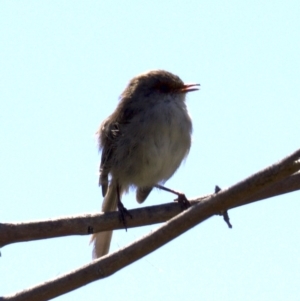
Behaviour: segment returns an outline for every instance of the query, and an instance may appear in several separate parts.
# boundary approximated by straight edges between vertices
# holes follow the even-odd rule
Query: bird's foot
[[[176,194],[178,195],[178,198],[173,201],[177,201],[181,206],[184,210],[188,209],[191,205],[187,198],[186,198],[185,194],[181,193]]]
[[[184,210],[188,209],[191,205],[187,198],[186,198],[185,194],[179,192],[172,189],[167,188],[161,185],[157,184],[155,187],[160,189],[174,194],[177,195],[178,199],[173,200],[178,202]]]
[[[118,201],[117,205],[119,213],[119,219],[121,223],[123,223],[124,226],[126,231],[127,231],[126,215],[130,217],[132,220],[132,216],[128,210],[126,209],[121,201]]]

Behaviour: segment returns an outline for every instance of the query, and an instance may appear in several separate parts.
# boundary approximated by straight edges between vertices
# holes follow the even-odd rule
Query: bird
[[[188,154],[191,146],[192,121],[189,115],[185,101],[187,93],[199,90],[199,84],[192,83],[186,84],[176,75],[164,70],[150,70],[132,78],[121,95],[119,102],[114,112],[102,122],[96,134],[100,151],[102,151],[99,172],[99,186],[101,186],[103,195],[102,212],[106,212],[120,210],[124,224],[125,222],[124,215],[129,214],[121,201],[121,196],[131,188],[136,189],[136,199],[138,203],[143,203],[154,187],[163,187],[164,183],[174,174]],[[91,240],[93,244],[93,260],[106,255],[109,251],[112,236],[112,231],[93,233]]]

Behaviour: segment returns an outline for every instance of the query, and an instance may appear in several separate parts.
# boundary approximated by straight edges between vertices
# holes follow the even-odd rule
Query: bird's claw
[[[129,211],[125,208],[121,201],[119,201],[118,204],[119,218],[120,222],[124,225],[126,232],[127,230],[127,228],[126,215],[130,217],[131,219],[133,218]]]
[[[185,194],[181,193],[176,194],[178,195],[178,198],[173,201],[176,201],[181,205],[184,210],[188,209],[191,205],[187,198],[186,198]]]

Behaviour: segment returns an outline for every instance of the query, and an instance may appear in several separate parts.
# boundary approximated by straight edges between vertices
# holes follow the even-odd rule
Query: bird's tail
[[[91,238],[91,242],[93,242],[93,251],[92,255],[93,259],[94,259],[98,258],[107,254],[109,250],[110,244],[112,237],[112,232],[114,231],[103,231],[105,232],[100,232],[93,234]],[[117,207],[118,196],[117,195],[117,188],[115,184],[111,183],[108,188],[108,190],[104,198],[102,206],[102,211],[105,212],[111,211],[115,211]]]

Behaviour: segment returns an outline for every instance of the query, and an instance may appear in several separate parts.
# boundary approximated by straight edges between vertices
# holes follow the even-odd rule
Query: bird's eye
[[[157,87],[159,91],[163,93],[167,93],[170,92],[171,88],[169,87],[171,86],[163,83],[159,84],[161,85],[157,85],[159,86]]]

